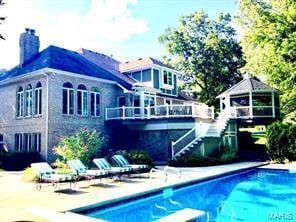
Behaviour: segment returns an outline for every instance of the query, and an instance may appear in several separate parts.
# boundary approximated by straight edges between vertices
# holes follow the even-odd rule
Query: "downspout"
[[[45,72],[44,70],[43,73],[46,77],[46,80],[47,84],[46,82],[47,87],[46,92],[47,96],[46,97],[46,108],[47,106],[46,115],[46,134],[45,141],[46,145],[45,150],[45,159],[47,163],[48,157],[48,143],[49,139],[48,141],[49,133],[49,76],[50,72]]]

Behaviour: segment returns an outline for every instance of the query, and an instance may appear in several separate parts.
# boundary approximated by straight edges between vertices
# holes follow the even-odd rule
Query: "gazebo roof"
[[[243,93],[248,93],[252,91],[260,92],[260,91],[264,92],[279,91],[265,84],[258,79],[258,78],[250,76],[251,75],[245,75],[243,80],[242,80],[230,88],[219,95],[216,97],[219,98],[223,97],[227,95],[231,95]]]

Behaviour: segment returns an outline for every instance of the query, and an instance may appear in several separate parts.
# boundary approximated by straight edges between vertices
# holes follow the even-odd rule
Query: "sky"
[[[212,18],[216,18],[221,13],[229,13],[234,15],[237,9],[236,0],[4,0],[7,4],[0,8],[0,16],[7,16],[6,20],[0,27],[0,31],[6,38],[5,42],[0,40],[0,69],[4,68],[9,69],[19,63],[19,35],[27,28],[31,28],[36,29],[36,34],[40,39],[40,51],[51,45],[55,45],[72,50],[76,50],[80,48],[85,48],[112,56],[119,61],[123,62],[143,57],[149,56],[160,59],[165,53],[165,47],[158,42],[158,37],[164,32],[167,27],[177,27],[180,16],[203,10]]]

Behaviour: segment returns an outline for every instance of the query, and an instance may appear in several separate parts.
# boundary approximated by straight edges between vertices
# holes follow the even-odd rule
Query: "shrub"
[[[154,163],[152,158],[151,158],[147,152],[140,150],[134,150],[130,151],[122,150],[121,151],[117,151],[116,154],[120,154],[126,157],[129,162],[133,164],[144,164],[149,166],[154,167]]]
[[[287,123],[283,123],[278,121],[273,123],[267,128],[266,136],[267,134],[267,150],[270,158],[275,161],[279,162],[283,162],[286,158],[290,160],[296,160],[296,126],[292,124]]]
[[[55,153],[59,155],[63,158],[63,162],[64,161],[75,159],[79,159],[84,163],[87,165],[89,164],[92,157],[97,153],[100,148],[105,142],[104,137],[98,134],[96,130],[90,131],[87,129],[81,129],[83,130],[79,130],[76,134],[70,136],[64,137],[54,149]]]
[[[62,174],[67,174],[73,172],[66,163],[58,159],[52,164],[54,168],[56,168],[57,173]]]
[[[37,180],[38,178],[36,173],[35,173],[31,167],[26,168],[23,172],[22,179],[22,180],[26,182],[38,181]]]
[[[236,162],[238,159],[235,153],[236,152],[234,152],[230,150],[226,150],[228,151],[224,151],[217,153],[217,156],[205,157],[200,156],[198,155],[194,155],[184,156],[170,161],[169,164],[170,166],[181,167],[192,167],[209,166],[218,165],[228,163]]]
[[[0,161],[2,166],[1,167],[6,170],[22,170],[29,166],[30,166],[31,163],[35,162],[39,162],[41,161],[41,157],[39,153],[37,152],[1,152],[0,155]]]

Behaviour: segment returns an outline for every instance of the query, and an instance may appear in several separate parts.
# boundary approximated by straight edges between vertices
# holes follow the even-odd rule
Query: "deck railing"
[[[117,120],[138,119],[149,119],[170,118],[174,118],[191,117],[195,118],[214,119],[214,107],[209,107],[205,105],[161,105],[159,106],[133,107],[124,107],[126,106],[111,108],[106,108],[105,113],[105,120]]]
[[[271,106],[238,106],[234,107],[231,107],[230,110],[229,116],[232,118],[243,118],[270,117],[275,117],[276,113],[273,111],[273,107]],[[276,111],[278,107],[275,107],[275,109]]]

